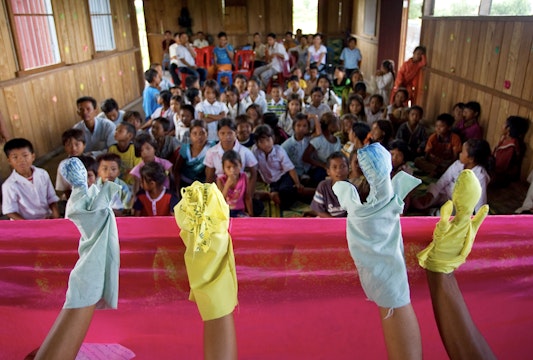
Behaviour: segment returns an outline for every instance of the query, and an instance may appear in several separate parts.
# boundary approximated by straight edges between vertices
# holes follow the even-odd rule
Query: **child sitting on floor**
[[[348,179],[349,171],[348,160],[342,152],[336,151],[328,156],[326,163],[328,179],[324,180],[319,183],[312,201],[311,204],[311,209],[316,212],[318,217],[326,218],[333,217],[346,217],[347,215],[346,211],[341,207],[336,195],[333,192],[332,188],[335,183],[339,181],[344,181]]]
[[[116,154],[110,153],[100,155],[97,159],[98,167],[96,185],[100,188],[102,188],[103,184],[108,181],[119,185],[121,190],[114,197],[111,203],[111,207],[117,216],[123,215],[125,210],[128,211],[132,205],[132,193],[128,185],[124,181],[119,178],[121,161],[120,157]]]
[[[246,110],[246,105],[241,101],[238,88],[234,85],[229,85],[224,92],[225,96],[226,105],[228,109],[228,117],[235,120],[237,116],[244,114]]]
[[[62,141],[64,148],[65,152],[68,157],[79,156],[83,155],[85,148],[85,139],[83,131],[80,129],[70,129],[65,131],[62,135]],[[59,170],[60,166],[66,159],[61,161],[58,167],[56,178],[56,183],[55,187],[56,191],[63,192],[64,200],[68,200],[72,189],[72,187],[64,178],[61,174]]]
[[[269,125],[259,125],[254,132],[254,138],[256,142],[256,146],[252,150],[258,162],[258,170],[264,182],[270,185],[270,198],[275,204],[280,205],[281,210],[288,209],[296,199],[297,195],[297,191],[301,191],[302,187],[293,164],[284,149],[280,146],[274,143],[274,133]]]
[[[123,122],[117,126],[115,133],[116,144],[110,146],[108,150],[109,153],[117,154],[121,160],[119,178],[128,184],[131,190],[134,184],[134,179],[129,173],[133,167],[137,165],[141,160],[141,158],[135,155],[135,148],[133,144],[133,140],[135,136],[135,129],[133,125],[127,122]]]
[[[269,112],[268,112],[263,115],[263,123],[269,126],[273,130],[274,136],[274,143],[277,145],[281,145],[284,141],[288,139],[289,137],[285,132],[278,124],[278,117],[275,113]]]
[[[33,162],[35,158],[33,146],[31,142],[23,138],[14,138],[5,143],[3,148],[9,164],[13,169],[11,174],[2,185],[2,213],[12,220],[24,220],[54,218],[59,218],[58,202],[59,200],[54,190],[49,174],[43,169],[33,166]]]
[[[282,86],[276,83],[272,85],[270,94],[271,100],[267,102],[267,107],[266,112],[271,112],[275,113],[278,117],[282,115],[286,110],[287,104],[286,100],[282,96]]]
[[[253,129],[253,125],[248,116],[246,114],[237,116],[235,120],[237,141],[238,140],[240,144],[250,149],[252,148],[255,143],[254,138],[254,134],[252,133]]]
[[[423,115],[423,109],[419,106],[415,105],[407,110],[408,121],[399,126],[396,135],[396,139],[403,140],[407,145],[409,150],[412,154],[423,155],[427,140],[427,134],[424,126],[420,122]]]
[[[409,175],[413,175],[413,170],[407,163],[411,156],[408,148],[406,143],[402,140],[397,139],[392,142],[389,150],[391,154],[392,163],[392,167],[391,178],[395,176],[398,172],[403,171],[409,174]]]
[[[393,101],[387,108],[387,118],[391,120],[393,127],[397,129],[403,123],[407,120],[407,112],[408,108],[405,105],[409,97],[408,89],[403,88],[399,88],[394,96]]]
[[[203,90],[203,95],[205,100],[198,104],[195,108],[199,119],[206,121],[208,128],[208,140],[214,141],[218,140],[217,133],[217,124],[220,119],[225,118],[228,113],[228,109],[226,105],[219,101],[220,93],[218,83],[214,80],[206,80]]]
[[[179,143],[182,145],[190,143],[190,130],[191,122],[194,120],[195,108],[191,105],[186,104],[181,106],[179,115],[179,120],[175,124],[175,136]]]
[[[382,146],[388,150],[390,146],[390,142],[392,138],[393,129],[390,120],[378,120],[371,125],[371,130],[367,137],[366,143],[372,143],[379,142]]]
[[[310,168],[310,164],[303,162],[303,156],[304,152],[309,144],[310,139],[309,132],[310,125],[307,115],[302,113],[299,113],[295,115],[293,123],[293,135],[282,144],[281,146],[286,152],[294,166],[297,173],[301,180],[304,175],[309,178],[307,174]]]
[[[285,112],[280,116],[279,121],[279,126],[283,128],[283,129],[289,136],[293,136],[293,122],[297,114],[302,111],[302,102],[297,94],[293,94],[287,97],[287,104]]]
[[[325,179],[327,172],[327,159],[329,155],[336,151],[341,151],[341,145],[340,140],[333,135],[339,130],[339,119],[332,113],[327,111],[320,119],[321,135],[312,138],[303,156],[303,161],[313,166],[311,173],[312,183],[316,184]]]
[[[252,202],[250,193],[247,189],[248,185],[248,181],[246,173],[242,169],[242,165],[240,156],[235,150],[227,150],[222,157],[222,165],[224,173],[217,176],[216,185],[222,193],[230,209],[230,217],[245,217],[252,214]]]
[[[451,127],[455,118],[449,114],[445,113],[438,116],[435,125],[435,133],[430,136],[425,147],[425,157],[420,157],[415,160],[415,166],[422,171],[428,174],[432,177],[440,177],[448,167],[456,160],[458,155],[461,151],[461,140],[459,136],[451,131]]]
[[[350,157],[353,151],[356,151],[364,146],[365,140],[368,136],[370,132],[370,127],[365,123],[356,122],[352,124],[352,127],[348,133],[349,141],[343,146],[342,151],[345,155],[345,156]]]
[[[136,136],[140,134],[144,133],[144,131],[141,127],[143,121],[141,115],[138,111],[127,111],[124,116],[123,122],[126,122],[132,124],[135,128],[136,132]]]
[[[300,87],[300,84],[299,79],[297,75],[293,75],[291,76],[290,76],[288,81],[287,88],[283,93],[284,97],[288,99],[289,95],[297,95],[300,100],[303,101],[305,96],[304,90]]]
[[[340,120],[341,124],[341,130],[334,134],[337,138],[338,137],[340,141],[343,146],[349,141],[349,133],[352,127],[353,123],[357,122],[356,121],[356,117],[350,114],[346,114],[341,116]]]
[[[495,161],[495,166],[492,178],[491,185],[500,186],[500,187],[507,186],[510,182],[518,180],[520,176],[521,165],[525,150],[524,137],[529,128],[529,119],[517,116],[508,117],[502,130],[502,135],[498,143],[493,152],[493,156]]]
[[[173,136],[169,135],[170,131],[170,121],[166,118],[160,117],[153,120],[152,133],[153,137],[157,144],[156,153],[159,157],[169,160],[172,164],[174,162],[180,145],[177,139]]]
[[[348,98],[344,107],[343,114],[350,114],[355,117],[357,122],[367,123],[365,110],[364,101],[360,95],[356,94],[351,94]]]
[[[365,113],[368,124],[372,125],[375,122],[381,119],[384,119],[384,115],[382,109],[384,100],[382,96],[378,94],[375,94],[370,97],[369,107],[365,107]]]
[[[481,107],[479,103],[474,101],[471,101],[465,104],[463,112],[463,120],[455,124],[454,130],[458,131],[462,141],[465,141],[469,139],[483,139],[483,131],[479,123],[479,118],[481,111]]]
[[[173,194],[163,185],[166,177],[165,172],[162,166],[155,162],[149,162],[144,165],[140,172],[141,176],[141,184],[142,188],[136,195],[136,200],[133,206],[135,216],[166,216],[175,214],[173,210],[178,202],[178,198]]]
[[[478,179],[481,186],[481,196],[474,210],[477,213],[481,206],[487,203],[487,186],[490,180],[488,173],[489,160],[491,152],[490,147],[487,141],[478,139],[470,139],[463,144],[459,159],[454,162],[439,179],[436,184],[434,183],[429,186],[426,194],[412,200],[412,206],[417,209],[423,210],[432,207],[439,207],[451,198],[454,186],[459,173],[464,169],[471,169]]]
[[[142,161],[133,168],[130,173],[135,179],[133,190],[134,195],[139,191],[141,178],[140,170],[141,170],[145,163],[153,162],[154,161],[161,164],[163,167],[167,176],[163,185],[168,189],[170,189],[170,181],[169,174],[171,174],[172,167],[172,163],[165,159],[156,156],[157,143],[149,134],[143,134],[138,136],[134,139],[135,153],[136,157],[141,157]]]

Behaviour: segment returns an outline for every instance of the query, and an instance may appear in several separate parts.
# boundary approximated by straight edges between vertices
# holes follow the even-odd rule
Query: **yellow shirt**
[[[119,155],[121,159],[120,174],[119,178],[126,182],[129,186],[134,184],[134,177],[129,174],[130,170],[134,167],[141,162],[141,158],[135,156],[135,151],[133,143],[130,143],[126,151],[123,152],[119,150],[117,144],[111,145],[107,152]]]

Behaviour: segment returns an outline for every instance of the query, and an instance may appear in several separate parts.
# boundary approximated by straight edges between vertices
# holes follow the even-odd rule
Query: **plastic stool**
[[[217,81],[219,85],[220,88],[222,88],[222,86],[221,81],[223,77],[227,77],[229,81],[227,85],[227,86],[232,85],[233,82],[232,77],[233,74],[232,71],[219,71],[217,75]]]

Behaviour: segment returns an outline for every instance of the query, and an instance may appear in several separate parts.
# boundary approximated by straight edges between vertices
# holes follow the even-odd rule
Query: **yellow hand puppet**
[[[479,200],[481,193],[481,187],[478,180],[475,175],[471,170],[467,169],[461,172],[456,181],[452,196],[452,200],[447,201],[441,208],[441,217],[435,228],[433,235],[433,240],[428,247],[417,254],[420,266],[430,271],[442,273],[451,273],[458,267],[464,263],[472,248],[476,233],[487,215],[489,210],[488,205],[483,205],[475,216],[471,218],[474,209]],[[455,206],[456,214],[452,220],[449,220]]]
[[[184,258],[191,290],[189,299],[196,302],[203,321],[211,320],[223,317],[231,313],[237,303],[237,283],[234,256],[231,239],[228,231],[229,223],[229,208],[223,196],[215,184],[205,184],[195,181],[192,185],[182,190],[182,199],[174,208],[176,221],[181,230],[180,235],[186,247]]]

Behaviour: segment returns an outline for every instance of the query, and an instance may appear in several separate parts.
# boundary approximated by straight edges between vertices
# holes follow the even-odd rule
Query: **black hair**
[[[336,67],[335,65],[335,70],[342,71],[340,72],[345,72],[345,67],[341,65],[337,65]]]
[[[257,104],[253,103],[246,108],[246,112],[250,109],[254,109],[257,113],[260,119],[262,119],[263,115],[261,106]]]
[[[116,162],[119,167],[120,167],[122,163],[121,158],[118,154],[112,153],[105,153],[100,155],[95,159],[99,166],[102,161]]]
[[[527,132],[529,128],[529,119],[524,117],[516,116],[509,116],[506,121],[506,126],[509,130],[509,136],[513,138],[522,139]]]
[[[455,121],[454,117],[450,114],[448,113],[443,113],[439,115],[438,114],[436,121],[440,121],[444,122],[447,126],[451,128],[453,125]]]
[[[84,132],[80,129],[70,128],[72,129],[69,129],[64,132],[63,133],[61,137],[62,141],[62,144],[65,145],[67,141],[71,139],[72,138],[78,141],[80,141],[84,143],[86,142]]]
[[[242,166],[242,160],[239,154],[239,153],[232,149],[225,151],[223,155],[221,160],[223,165],[225,161],[228,161],[233,164],[236,165]]]
[[[236,126],[234,121],[230,118],[228,118],[227,117],[219,120],[217,124],[217,131],[220,131],[223,127],[227,126],[228,127],[233,131],[235,132],[236,130]]]
[[[393,133],[393,129],[392,124],[390,120],[385,120],[381,119],[374,122],[379,128],[380,130],[384,132],[383,138],[380,142],[380,144],[384,146],[387,149],[389,149],[389,143],[392,137]]]
[[[273,112],[266,112],[263,116],[263,122],[269,126],[273,129],[276,127],[277,127],[279,119],[278,118],[277,114]]]
[[[332,122],[337,120],[337,117],[331,112],[325,112],[320,118],[319,123],[320,121],[320,125],[322,132],[322,133],[326,132],[329,126]]]
[[[195,88],[188,88],[185,92],[185,96],[189,101],[191,104],[195,101],[193,100],[200,95],[200,93],[199,89]]]
[[[108,98],[103,101],[100,108],[102,112],[106,113],[106,114],[114,110],[119,110],[119,108],[118,104],[115,99],[111,98]]]
[[[310,122],[308,117],[307,114],[300,112],[296,114],[295,119],[293,119],[292,126],[293,130],[295,127],[296,122],[305,120],[307,123],[309,129],[311,127]]]
[[[332,84],[331,85],[331,81],[328,75],[326,74],[322,74],[318,76],[317,81],[317,85],[321,79],[326,79],[328,82],[328,89],[330,88]]]
[[[404,160],[407,161],[411,159],[411,153],[408,146],[406,142],[400,139],[395,139],[397,140],[392,141],[390,145],[389,150],[393,150],[396,149],[401,152],[404,156]]]
[[[182,110],[189,111],[192,115],[194,119],[195,114],[195,110],[194,106],[193,106],[189,104],[185,104],[181,106],[180,110]]]
[[[477,116],[479,117],[481,113],[481,107],[479,103],[474,101],[470,101],[465,104],[465,109],[469,109],[473,111],[478,114]]]
[[[158,147],[156,141],[149,134],[145,133],[136,136],[134,140],[134,144],[135,154],[136,157],[141,157],[141,154],[142,146],[146,143],[150,144],[156,151]]]
[[[163,103],[166,107],[170,106],[170,100],[172,96],[172,94],[171,92],[167,90],[164,90],[159,93],[159,97],[160,97]]]
[[[371,101],[374,97],[374,99],[378,99],[381,103],[383,106],[384,100],[384,99],[382,95],[378,94],[374,94],[372,95],[371,95],[370,99]]]
[[[193,121],[192,119],[189,129],[191,129],[195,127],[201,127],[205,130],[207,131],[207,123],[202,119],[194,119]]]
[[[156,76],[158,76],[158,72],[154,69],[149,69],[145,71],[144,76],[146,81],[151,84]]]
[[[270,138],[274,139],[274,133],[271,127],[271,126],[265,124],[263,125],[258,125],[254,131],[254,140],[256,143],[260,140],[266,138]]]
[[[244,74],[240,73],[239,73],[235,75],[233,83],[234,82],[235,82],[236,79],[242,79],[246,81],[247,83],[248,79]]]
[[[87,171],[91,171],[96,175],[98,171],[98,164],[96,160],[91,156],[80,155],[82,156],[77,156],[77,157],[82,163]]]
[[[276,39],[276,34],[274,33],[270,33],[266,36],[268,37],[272,37],[270,38]]]
[[[134,125],[128,122],[121,122],[121,123],[117,125],[117,129],[120,126],[125,127],[127,132],[132,135],[132,138],[135,137],[136,133],[136,130]]]
[[[457,107],[459,107],[462,111],[465,107],[465,104],[463,102],[459,102],[457,103],[453,106],[452,110],[456,108]]]
[[[419,50],[424,54],[426,54],[426,47],[421,45],[420,45],[416,47],[415,48],[413,52],[415,52]]]
[[[134,118],[138,120],[142,123],[142,119],[141,114],[137,111],[127,111],[124,115],[123,122],[129,122],[126,120],[128,120],[133,117]]]
[[[181,95],[172,95],[172,96],[170,100],[172,100],[177,101],[180,105],[181,106],[183,102],[183,99]]]
[[[76,105],[79,105],[84,102],[91,102],[93,106],[93,107],[95,110],[97,106],[97,102],[96,99],[90,96],[85,96],[78,98],[76,101]]]
[[[24,138],[13,138],[5,143],[4,146],[4,152],[7,157],[9,157],[9,155],[12,150],[19,149],[27,148],[32,154],[34,153],[34,149],[32,143],[28,140]]]
[[[299,80],[298,76],[296,75],[291,75],[288,79],[289,83],[290,81],[294,81],[298,82]]]
[[[287,97],[286,101],[287,105],[285,111],[285,117],[287,117],[289,113],[289,103],[292,101],[298,101],[300,104],[300,109],[302,108],[301,104],[302,100],[300,98],[298,94],[292,93]]]
[[[354,90],[355,92],[359,92],[361,91],[366,93],[367,89],[365,82],[359,81],[354,84]]]
[[[170,120],[164,117],[159,117],[155,119],[152,121],[160,123],[164,131],[167,132],[170,130],[171,126]]]
[[[328,170],[329,169],[331,161],[331,160],[336,159],[342,159],[345,161],[346,165],[349,165],[349,161],[345,154],[343,152],[339,151],[335,151],[328,156],[326,162]]]
[[[212,79],[210,79],[205,81],[202,93],[205,93],[205,91],[207,88],[211,88],[215,93],[217,99],[219,98],[220,94],[220,88],[217,81]]]
[[[293,33],[290,31],[286,31],[285,35],[291,35],[292,37]]]
[[[223,37],[227,37],[227,34],[224,32],[222,31],[218,33],[217,37],[219,38]]]
[[[349,43],[351,41],[355,41],[357,44],[357,39],[356,38],[352,36],[353,37],[349,37],[348,42]]]
[[[312,69],[318,70],[318,67],[316,63],[311,63],[309,67],[310,70],[314,70]]]
[[[187,75],[185,79],[185,86],[187,89],[192,87],[199,79],[198,76],[190,74],[191,75]]]
[[[479,165],[483,167],[488,171],[490,167],[491,149],[489,144],[486,140],[480,139],[472,139],[467,139],[466,143],[468,146],[467,152],[469,157],[473,158],[475,164]]]
[[[318,86],[314,86],[316,87],[313,87],[311,91],[311,95],[316,92],[320,92],[323,96],[324,94],[322,88]]]
[[[352,124],[352,130],[356,137],[362,142],[364,142],[370,131],[370,127],[368,124],[360,122],[356,122]]]
[[[240,125],[241,124],[247,124],[251,127],[253,128],[253,125],[248,115],[244,114],[242,114],[235,117],[235,122],[236,126]]]
[[[156,162],[147,162],[140,170],[141,179],[143,179],[146,181],[153,181],[159,186],[163,185],[167,177],[164,169],[162,165]]]
[[[386,69],[392,74],[393,78],[394,80],[396,76],[396,74],[395,76],[394,65],[394,61],[389,59],[382,61],[382,66]]]
[[[415,110],[419,112],[420,113],[420,117],[422,117],[424,112],[422,107],[418,105],[414,105],[410,107],[407,111],[408,115],[411,111],[415,111]]]
[[[409,97],[409,93],[407,89],[403,87],[400,87],[396,92],[396,93],[400,93],[400,92],[404,94],[407,100]]]

